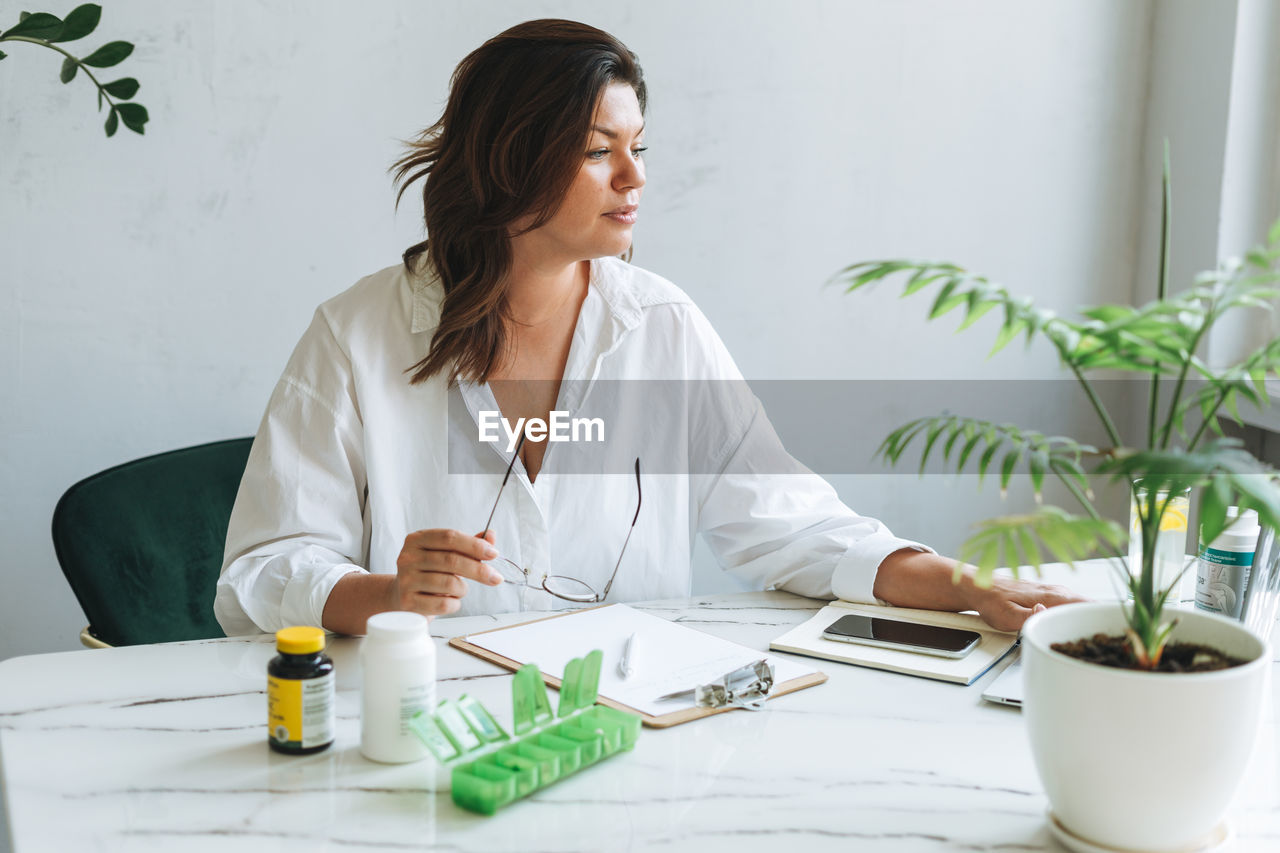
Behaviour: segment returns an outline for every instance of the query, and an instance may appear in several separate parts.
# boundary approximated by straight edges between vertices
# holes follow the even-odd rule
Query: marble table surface
[[[359,753],[358,639],[333,638],[329,647],[338,671],[337,742],[328,752],[293,758],[269,752],[265,742],[265,665],[274,652],[270,636],[28,656],[0,661],[0,759],[14,851],[358,851],[431,850],[485,853],[508,851],[1058,850],[1045,823],[1046,800],[1035,773],[1019,711],[980,700],[992,672],[970,688],[821,661],[828,683],[775,699],[761,712],[735,711],[664,730],[644,729],[635,749],[564,780],[486,819],[457,809],[446,794],[427,790],[425,764],[387,766],[365,760]],[[706,596],[633,606],[764,651],[770,640],[812,615],[821,603],[782,592]],[[1280,849],[1280,757],[1275,746],[1277,682],[1274,678],[1258,750],[1230,813],[1237,835],[1234,851]],[[511,674],[443,644],[450,637],[529,618],[512,615],[436,620],[441,698],[471,693],[509,722]],[[1175,748],[1211,748],[1211,728],[1230,721],[1209,721]]]

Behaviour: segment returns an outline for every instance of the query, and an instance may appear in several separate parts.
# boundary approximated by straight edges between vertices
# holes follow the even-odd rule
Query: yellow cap
[[[276,642],[278,651],[285,654],[312,654],[323,650],[325,643],[325,636],[322,628],[308,626],[292,626],[276,632]]]

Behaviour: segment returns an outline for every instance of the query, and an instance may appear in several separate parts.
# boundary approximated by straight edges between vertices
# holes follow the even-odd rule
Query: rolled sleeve
[[[360,420],[351,387],[349,364],[318,313],[275,391],[253,445],[229,523],[223,569],[217,587],[214,610],[220,624],[229,636],[301,625],[321,626],[324,606],[337,581],[348,573],[366,570],[357,563],[367,560],[369,531],[364,507],[367,482]]]
[[[836,598],[857,603],[873,603],[890,606],[888,602],[876,597],[873,591],[879,568],[886,557],[899,550],[910,549],[935,554],[934,549],[920,543],[896,537],[882,526],[881,530],[853,542],[836,565],[831,578],[832,592]]]

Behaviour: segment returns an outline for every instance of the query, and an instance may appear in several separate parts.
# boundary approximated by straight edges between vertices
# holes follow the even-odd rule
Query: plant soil
[[[1147,670],[1137,665],[1125,636],[1111,636],[1100,633],[1091,637],[1068,642],[1051,644],[1052,649],[1076,659],[1114,668],[1173,673],[1205,672],[1225,669],[1246,664],[1245,660],[1232,657],[1210,647],[1199,644],[1175,642],[1168,644],[1165,648],[1158,666],[1153,670]]]

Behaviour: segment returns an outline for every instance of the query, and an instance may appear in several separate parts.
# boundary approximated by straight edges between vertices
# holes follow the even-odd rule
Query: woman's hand
[[[989,588],[978,587],[973,581],[975,571],[972,566],[962,566],[960,583],[953,581],[957,561],[935,554],[908,549],[893,552],[881,562],[874,585],[874,596],[896,606],[951,611],[975,610],[993,629],[1016,632],[1033,613],[1056,605],[1089,600],[1062,586],[996,576]]]
[[[493,532],[487,530],[482,539],[479,535],[472,537],[453,529],[427,529],[408,534],[397,560],[396,582],[390,588],[390,601],[387,609],[417,612],[429,616],[449,615],[458,611],[468,590],[468,580],[495,586],[502,583],[501,575],[481,561],[496,559],[498,555]]]
[[[976,610],[983,619],[995,629],[1003,631],[1018,631],[1029,617],[1035,613],[1056,605],[1089,600],[1062,586],[995,576],[990,588],[971,587],[969,609]]]

